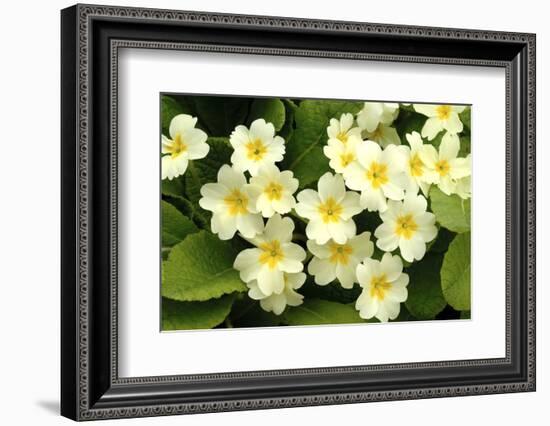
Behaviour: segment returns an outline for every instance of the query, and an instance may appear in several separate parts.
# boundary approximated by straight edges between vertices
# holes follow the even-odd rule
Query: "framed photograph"
[[[81,5],[62,10],[62,377],[61,412],[73,420],[84,420],[484,394],[535,390],[535,36],[530,34]]]

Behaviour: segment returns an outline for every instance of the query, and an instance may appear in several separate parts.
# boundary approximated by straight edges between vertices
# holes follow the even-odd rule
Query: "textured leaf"
[[[165,298],[162,299],[162,331],[201,329],[209,329],[214,327],[223,322],[229,313],[234,299],[234,295],[227,295],[217,299],[213,299],[203,302],[180,302]]]
[[[406,134],[411,133],[414,131],[421,133],[421,130],[424,124],[427,119],[427,117],[412,110],[407,110],[402,107],[400,107],[399,115],[398,116],[392,125],[392,126],[396,128],[398,134],[403,143],[406,143]]]
[[[203,210],[198,204],[194,204],[190,202],[187,198],[183,197],[166,196],[166,195],[162,198],[174,206],[184,215],[190,218],[199,228],[206,229],[210,229],[209,220],[210,216],[208,211]]]
[[[408,297],[405,303],[408,310],[415,318],[423,320],[432,319],[444,309],[447,303],[442,294],[440,272],[443,257],[441,255],[427,254],[421,261],[413,264],[407,271],[409,275],[408,293]]]
[[[164,279],[162,286],[162,295],[168,298],[181,301],[203,301],[218,297],[235,292],[243,292],[247,290],[245,284],[240,280],[238,272],[233,269],[233,263],[238,252],[230,242],[221,240],[207,231],[201,231],[190,235],[184,240],[173,247],[165,264]]]
[[[177,197],[179,198],[184,196],[185,192],[185,175],[181,175],[171,180],[167,179],[163,179],[161,185],[161,191],[163,195],[167,195],[173,197]]]
[[[310,299],[305,301],[302,305],[295,307],[288,307],[283,316],[285,322],[290,325],[312,325],[335,324],[361,323],[365,322],[359,315],[352,304],[345,304],[318,299]]]
[[[232,312],[229,317],[234,327],[267,327],[278,326],[282,324],[282,317],[269,312],[267,312],[262,309],[258,301],[254,301],[246,296],[243,300],[236,302],[233,307]]]
[[[460,315],[460,319],[471,319],[471,311],[469,310],[465,311],[461,311]]]
[[[436,216],[436,220],[442,226],[454,232],[461,233],[470,231],[470,199],[466,200],[463,200],[456,195],[447,195],[442,192],[436,187],[432,186],[429,195],[431,202],[431,208]]]
[[[185,175],[186,179],[185,182],[187,198],[193,203],[197,203],[201,197],[200,192],[201,187],[206,183],[216,182],[218,172],[222,165],[226,164],[230,164],[230,159],[233,151],[224,138],[209,138],[208,143],[210,146],[210,150],[207,156],[203,159],[190,161]]]
[[[400,303],[400,310],[398,316],[393,320],[389,320],[392,322],[413,321],[417,320],[416,319],[409,311],[404,303]],[[378,320],[374,321],[372,321],[376,319],[374,317],[373,320],[369,320],[369,322],[378,322]]]
[[[469,106],[465,108],[463,112],[459,114],[459,117],[461,121],[466,129],[471,129],[471,107]]]
[[[295,113],[298,107],[295,103],[287,99],[283,99],[282,101],[285,107],[285,122],[283,126],[278,133],[282,137],[288,142],[290,139],[294,131],[294,121]]]
[[[431,241],[427,246],[427,250],[431,252],[438,253],[445,253],[447,250],[450,243],[456,234],[456,233],[452,232],[445,228],[439,228],[438,233],[436,239]]]
[[[162,217],[162,247],[168,247],[172,246],[183,240],[188,235],[198,231],[198,229],[194,223],[187,217],[182,214],[176,207],[162,199],[161,203]]]
[[[227,137],[237,125],[244,124],[247,116],[250,102],[249,98],[231,97],[203,96],[197,96],[193,98],[197,113],[206,127],[208,134],[212,136],[223,136]]]
[[[461,135],[459,138],[460,142],[460,146],[459,157],[465,157],[469,154],[471,153],[471,139],[470,135]]]
[[[355,114],[362,108],[363,103],[359,102],[331,101],[303,100],[296,111],[295,118],[296,128],[291,139],[287,144],[283,168],[292,170],[300,182],[300,186],[303,187],[319,179],[325,172],[329,170],[328,161],[323,152],[323,147],[327,139],[326,129],[331,118],[339,119],[342,114],[347,112]]]
[[[251,105],[249,116],[247,121],[249,126],[256,119],[262,118],[267,122],[273,123],[276,131],[280,131],[285,122],[285,107],[282,101],[278,99],[258,98],[259,99],[254,99]]]
[[[359,285],[355,285],[352,289],[345,289],[336,281],[324,286],[316,285],[312,277],[310,275],[306,282],[299,292],[304,295],[306,299],[313,298],[344,303],[352,303],[358,298],[361,292]]]
[[[443,294],[450,306],[459,311],[470,310],[471,281],[470,277],[471,266],[470,233],[464,233],[456,236],[449,246],[449,248],[444,258],[441,270],[441,285]]]

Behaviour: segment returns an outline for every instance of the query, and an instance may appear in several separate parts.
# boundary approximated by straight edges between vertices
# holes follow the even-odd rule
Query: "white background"
[[[248,56],[198,52],[151,51],[133,49],[122,51],[119,57],[119,169],[121,194],[124,198],[120,200],[119,267],[119,374],[124,377],[298,368],[505,357],[505,232],[505,215],[492,212],[505,212],[505,181],[484,178],[487,164],[492,164],[494,175],[505,176],[505,74],[503,69],[441,65],[386,63],[290,57],[278,59],[275,65],[269,56]],[[165,91],[249,95],[373,99],[414,102],[422,101],[473,104],[472,121],[473,158],[472,265],[472,320],[461,321],[381,324],[368,326],[298,327],[211,330],[171,333],[158,333],[159,306],[158,299],[159,195],[158,128],[158,94]],[[319,86],[318,82],[332,79],[340,81],[338,85]],[[220,358],[219,347],[233,347]]]
[[[0,169],[2,202],[0,212],[0,320],[2,335],[0,355],[0,394],[2,423],[7,425],[34,424],[46,425],[69,424],[68,420],[57,417],[59,386],[59,60],[59,9],[71,3],[53,0],[46,2],[12,2],[3,4],[1,33],[0,124]],[[242,0],[134,1],[106,1],[102,3],[244,13],[355,20],[362,21],[537,32],[538,140],[538,293],[538,389],[536,393],[306,408],[151,419],[119,420],[119,424],[184,424],[193,425],[236,424],[249,425],[311,422],[312,417],[318,424],[331,425],[346,420],[350,422],[421,425],[466,425],[488,420],[494,425],[517,425],[533,419],[535,424],[544,424],[550,395],[550,376],[548,343],[550,330],[549,291],[546,286],[550,278],[546,264],[550,255],[547,238],[550,230],[544,219],[550,216],[550,203],[543,198],[550,182],[550,171],[544,159],[550,158],[549,131],[543,124],[550,113],[547,78],[550,73],[550,30],[547,25],[548,12],[540,0],[482,2],[466,0],[456,2],[395,0],[391,2],[340,1],[336,2],[297,2],[293,0],[262,3]],[[326,80],[327,86],[338,83]],[[118,424],[110,421],[101,424]]]

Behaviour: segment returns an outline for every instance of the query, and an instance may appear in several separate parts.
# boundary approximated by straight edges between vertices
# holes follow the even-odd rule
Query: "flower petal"
[[[427,119],[423,127],[421,132],[421,136],[429,140],[433,140],[438,133],[443,129],[441,122],[438,118],[432,117]]]
[[[355,270],[356,264],[351,264],[345,265],[337,264],[336,269],[336,276],[340,282],[343,288],[348,289],[352,289],[356,280]]]
[[[316,284],[321,285],[326,285],[336,279],[336,269],[335,265],[328,260],[324,260],[314,257],[310,262],[308,266],[308,270],[309,274],[314,276],[314,280]]]
[[[403,264],[400,257],[396,255],[392,255],[389,253],[385,253],[381,260],[380,265],[381,270],[386,276],[388,281],[392,282],[398,279],[402,272],[403,268]]]
[[[183,134],[187,130],[194,127],[198,119],[187,114],[179,114],[172,118],[169,127],[169,134],[172,140],[179,133]]]
[[[415,260],[420,260],[423,258],[426,251],[426,244],[419,235],[415,235],[410,239],[400,238],[399,244],[400,252],[403,258],[409,262],[413,262]]]
[[[457,157],[460,147],[459,137],[455,134],[450,133],[446,132],[443,137],[439,149],[439,158],[449,161],[454,159]]]
[[[334,175],[328,171],[319,179],[318,184],[318,190],[319,196],[322,202],[326,202],[328,198],[333,198],[336,202],[340,202],[344,197],[346,193],[345,188],[344,181],[342,176],[338,174]]]
[[[462,132],[463,128],[463,124],[460,119],[457,113],[453,111],[445,122],[443,122],[443,126],[447,131],[455,134],[458,133]]]
[[[265,294],[269,296],[274,293],[279,294],[284,290],[284,276],[283,272],[277,269],[271,269],[268,265],[263,265],[260,270],[257,277],[259,289]]]

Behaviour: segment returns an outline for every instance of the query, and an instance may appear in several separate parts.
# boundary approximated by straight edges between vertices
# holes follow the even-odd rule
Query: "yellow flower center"
[[[224,198],[225,203],[231,216],[235,216],[241,214],[248,214],[247,207],[249,201],[247,196],[237,189],[233,189],[231,193]]]
[[[372,277],[371,281],[370,292],[371,297],[380,300],[384,300],[387,291],[391,288],[391,284],[387,280],[386,274],[383,274],[379,276]]]
[[[259,247],[262,251],[259,257],[259,262],[263,265],[267,264],[270,269],[274,269],[280,261],[284,258],[284,254],[281,248],[280,242],[277,240],[273,240],[263,244]]]
[[[267,151],[267,147],[264,144],[260,139],[256,139],[256,140],[248,142],[246,145],[247,153],[247,158],[256,162],[262,160],[262,159]]]
[[[450,169],[450,165],[448,161],[446,160],[441,160],[436,163],[435,168],[438,173],[442,177],[446,176],[449,173]]]
[[[173,140],[172,139],[172,144],[167,148],[170,153],[172,158],[176,158],[177,157],[182,153],[186,151],[187,151],[187,146],[184,142],[182,137],[180,133],[177,133]]]
[[[447,105],[441,105],[436,108],[436,113],[437,117],[441,120],[447,120],[450,116],[452,111],[451,106]]]
[[[264,192],[269,200],[271,201],[276,200],[280,200],[282,197],[283,186],[275,182],[271,182],[270,184],[265,187]]]
[[[369,135],[369,139],[376,141],[379,141],[382,137],[383,132],[382,129],[382,125],[378,125],[376,129]]]
[[[387,165],[383,163],[378,163],[373,161],[370,166],[366,173],[366,178],[370,181],[371,185],[374,189],[377,189],[388,182],[387,169]]]
[[[340,155],[340,159],[342,167],[346,167],[352,162],[355,160],[355,157],[353,153],[345,153]]]
[[[336,138],[340,140],[342,143],[346,144],[348,140],[348,136],[347,132],[341,131],[337,134]]]
[[[332,242],[329,246],[331,254],[329,259],[331,263],[339,263],[343,265],[347,265],[349,261],[349,256],[353,253],[353,249],[350,245],[346,244],[338,244]]]
[[[411,157],[409,164],[410,170],[411,175],[414,177],[419,177],[423,175],[423,164],[418,154],[415,154],[415,155]]]
[[[321,203],[318,207],[318,210],[321,216],[324,223],[334,222],[338,222],[341,214],[344,208],[339,204],[330,196],[325,203]]]
[[[396,221],[396,225],[395,232],[399,237],[402,237],[408,240],[411,239],[415,232],[417,231],[418,227],[417,223],[414,220],[412,214],[406,214],[408,215],[399,216]]]

